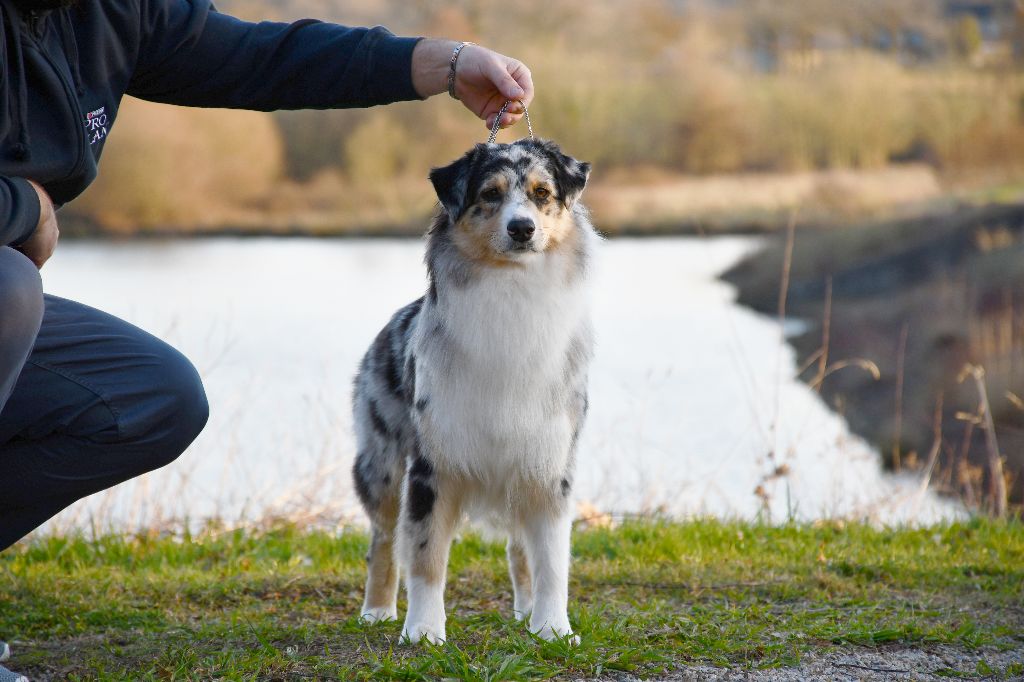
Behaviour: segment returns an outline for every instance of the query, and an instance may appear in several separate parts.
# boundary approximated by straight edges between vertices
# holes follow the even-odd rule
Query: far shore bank
[[[879,448],[888,468],[930,470],[932,485],[972,505],[985,506],[990,500],[992,445],[986,436],[978,385],[984,387],[994,423],[995,447],[1002,460],[1011,505],[1024,503],[1024,313],[1024,204],[961,205],[946,213],[865,224],[856,229],[828,230],[798,222],[790,249],[784,232],[768,238],[764,249],[734,267],[722,277],[738,288],[739,302],[769,316],[779,315],[780,290],[786,292],[784,314],[810,322],[807,331],[789,340],[797,352],[803,380],[821,392],[823,399],[845,416],[852,429]],[[974,367],[983,370],[980,385],[965,374]]]
[[[608,237],[762,235],[783,230],[796,212],[801,224],[827,228],[846,227],[887,220],[948,214],[965,205],[1014,201],[1024,198],[1024,185],[1000,185],[982,181],[954,183],[940,177],[928,166],[912,164],[871,169],[695,176],[673,174],[657,169],[612,170],[607,177],[598,177],[583,197],[597,228]],[[429,227],[437,204],[425,179],[420,182],[395,181],[394,190],[403,196],[400,203],[376,196],[344,210],[301,203],[212,209],[199,220],[95,216],[87,206],[73,203],[60,213],[62,235],[69,238],[86,237],[104,239],[215,237],[421,237]],[[350,192],[338,186],[334,192],[344,199]]]
[[[371,229],[348,229],[328,230],[299,226],[264,228],[245,226],[225,226],[197,231],[186,227],[172,226],[152,228],[132,233],[99,229],[80,225],[73,221],[70,226],[61,225],[61,239],[108,241],[155,240],[245,238],[317,239],[332,240],[365,239],[420,239],[427,233],[429,221],[424,221],[423,226],[389,225]],[[626,226],[609,231],[597,225],[598,230],[607,238],[715,237],[720,236],[761,236],[775,233],[784,228],[785,222],[755,222],[709,227],[706,223],[693,221],[680,221],[654,227]]]
[[[613,225],[594,216],[595,227],[606,238],[635,238],[757,236],[777,235],[785,232],[790,221],[796,219],[803,228],[825,231],[890,224],[895,221],[940,219],[944,216],[978,207],[976,203],[947,199],[940,202],[898,207],[891,210],[858,217],[824,215],[819,212],[794,209],[756,216],[680,216],[653,223],[619,223]],[[106,228],[72,213],[61,221],[61,238],[107,241],[239,238],[360,239],[420,239],[426,234],[432,221],[429,216],[412,223],[387,223],[364,228],[334,225],[282,224],[271,225],[229,224],[200,228],[184,225],[160,225],[134,231]]]

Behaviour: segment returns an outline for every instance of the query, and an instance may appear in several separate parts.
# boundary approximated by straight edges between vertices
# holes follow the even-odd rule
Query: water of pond
[[[122,527],[186,518],[196,521],[216,515],[232,522],[274,514],[327,519],[361,518],[348,476],[354,450],[349,409],[351,380],[362,353],[393,310],[423,293],[422,242],[411,240],[224,239],[120,242],[65,242],[43,272],[46,290],[113,312],[172,342],[192,359],[204,377],[213,410],[209,426],[187,453],[170,467],[76,505],[55,520],[59,525],[111,524]],[[849,432],[844,421],[795,377],[795,359],[777,322],[737,306],[733,289],[715,276],[758,245],[750,238],[679,238],[607,241],[602,250],[594,299],[594,315],[599,343],[591,378],[591,414],[582,438],[577,497],[601,510],[625,513],[657,511],[680,516],[703,514],[752,518],[767,506],[772,519],[865,516],[885,522],[933,519],[958,513],[955,506],[922,489],[916,480],[883,474],[878,453]],[[788,475],[765,478],[783,464]]]

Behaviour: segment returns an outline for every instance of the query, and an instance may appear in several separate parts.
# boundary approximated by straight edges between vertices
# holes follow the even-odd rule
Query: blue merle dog
[[[356,489],[373,525],[363,617],[371,622],[395,618],[399,563],[404,571],[409,601],[402,639],[438,643],[445,640],[444,587],[449,549],[459,523],[466,515],[508,535],[507,552],[514,591],[514,615],[529,620],[530,630],[547,639],[572,635],[567,613],[573,478],[577,441],[587,410],[587,373],[593,345],[587,298],[591,258],[600,240],[579,201],[591,168],[563,154],[555,143],[530,139],[510,144],[480,144],[448,167],[434,169],[429,175],[442,206],[428,236],[426,260],[429,276],[429,293],[398,311],[372,343],[355,379],[354,412],[358,451],[353,471]]]

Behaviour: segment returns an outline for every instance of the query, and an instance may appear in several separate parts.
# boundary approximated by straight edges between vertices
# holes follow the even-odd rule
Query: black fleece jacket
[[[306,19],[292,24],[244,22],[216,11],[209,0],[81,0],[69,9],[24,14],[9,0],[0,2],[0,246],[20,244],[31,235],[39,219],[38,199],[28,180],[39,182],[59,206],[79,195],[94,180],[105,139],[115,120],[123,94],[148,100],[191,106],[255,109],[259,110],[360,107],[419,98],[411,82],[411,55],[418,38],[398,38],[383,28],[350,28]]]

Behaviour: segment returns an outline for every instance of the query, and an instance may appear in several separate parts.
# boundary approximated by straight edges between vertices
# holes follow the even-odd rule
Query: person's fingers
[[[488,65],[487,76],[501,94],[501,95],[510,100],[521,99],[527,95],[526,91],[509,72],[509,65],[504,64],[496,58],[489,61]]]
[[[510,75],[517,83],[523,91],[524,94],[519,98],[528,106],[532,102],[534,95],[534,86],[530,70],[521,62],[514,60],[509,65],[508,71]]]
[[[506,112],[502,117],[500,128],[507,128],[515,124],[523,118],[522,114],[510,114]],[[495,119],[497,112],[488,115],[485,121],[486,127],[489,129],[493,129]]]
[[[492,53],[481,65],[479,73],[495,91],[479,109],[478,114],[484,121],[489,130],[494,127],[495,120],[503,104],[508,103],[499,123],[499,128],[506,128],[515,124],[523,117],[527,105],[533,100],[534,88],[530,71],[522,62]]]
[[[493,122],[493,117],[501,110],[504,105],[505,108],[504,113],[519,116],[523,114],[524,109],[521,103],[517,100],[504,100],[506,101],[497,100],[489,103],[481,114],[481,118],[487,118]]]

